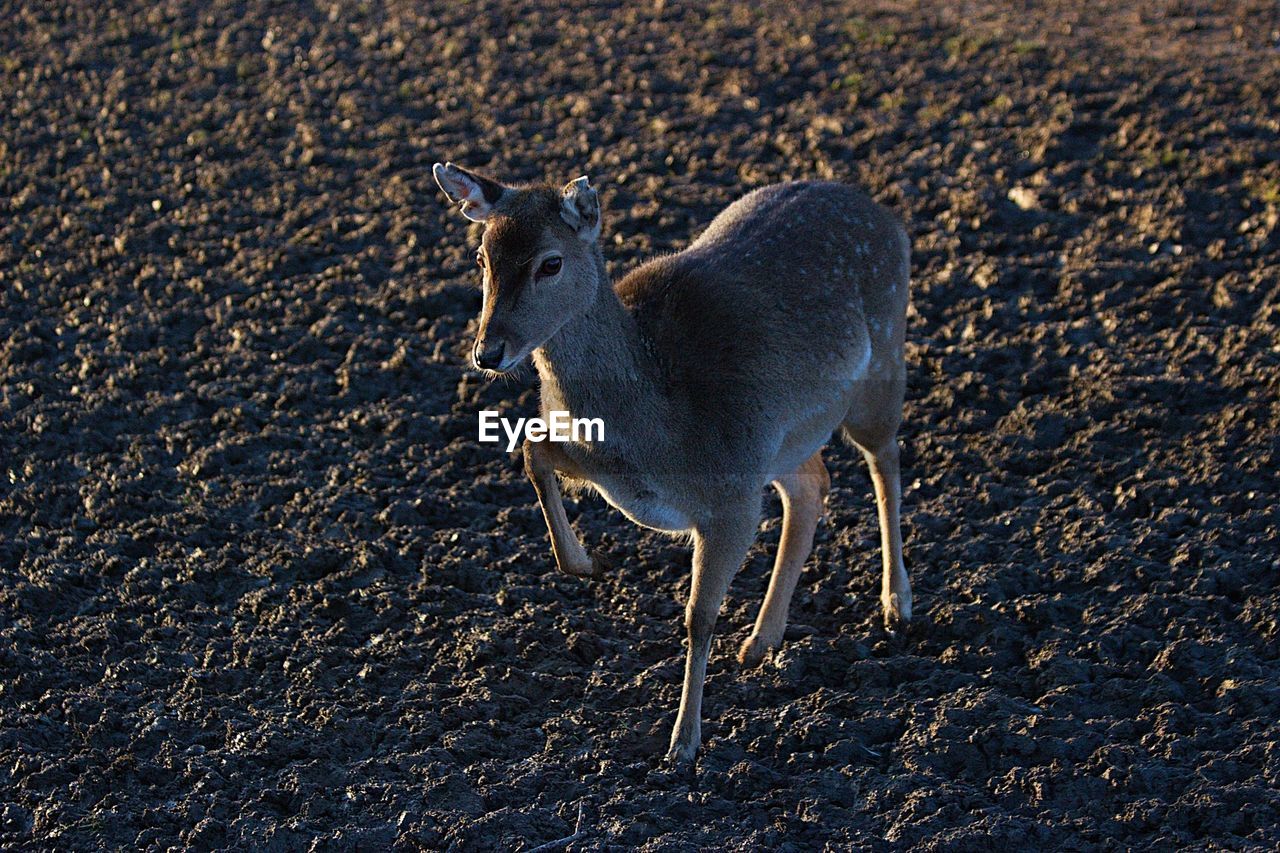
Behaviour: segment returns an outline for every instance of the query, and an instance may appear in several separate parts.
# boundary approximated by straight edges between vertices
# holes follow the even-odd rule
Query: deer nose
[[[473,354],[473,358],[477,367],[481,369],[497,369],[502,362],[505,348],[505,342],[499,338],[477,341]]]

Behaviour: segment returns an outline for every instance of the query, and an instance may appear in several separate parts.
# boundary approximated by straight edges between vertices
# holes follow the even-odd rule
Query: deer
[[[556,410],[605,422],[604,440],[589,442],[524,441],[523,462],[546,522],[557,569],[572,576],[599,577],[608,564],[588,552],[569,523],[560,488],[594,490],[635,524],[692,540],[692,574],[684,617],[687,646],[681,697],[666,759],[678,767],[691,765],[700,746],[703,691],[715,625],[729,587],[760,530],[763,491],[772,483],[783,504],[780,542],[762,605],[737,658],[743,666],[758,666],[784,639],[789,605],[824,511],[831,481],[821,451],[837,432],[861,452],[870,470],[878,511],[883,570],[880,601],[885,628],[897,633],[912,619],[912,592],[903,559],[899,436],[906,386],[905,351],[911,244],[902,222],[863,191],[841,182],[793,181],[756,188],[725,208],[685,250],[647,260],[614,283],[608,274],[601,242],[602,210],[598,192],[584,175],[559,188],[550,183],[508,184],[450,163],[434,164],[435,182],[466,219],[484,225],[476,260],[482,272],[482,303],[472,355],[475,367],[494,375],[507,374],[531,357],[539,379],[542,416]]]

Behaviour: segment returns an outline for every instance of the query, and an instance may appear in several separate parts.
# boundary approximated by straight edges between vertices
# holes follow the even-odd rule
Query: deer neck
[[[622,405],[630,408],[644,392],[653,386],[649,383],[655,365],[636,320],[621,302],[608,278],[601,249],[597,246],[594,251],[597,272],[595,297],[587,308],[564,324],[533,356],[542,384],[544,404],[551,408],[565,408],[576,416],[599,416]]]

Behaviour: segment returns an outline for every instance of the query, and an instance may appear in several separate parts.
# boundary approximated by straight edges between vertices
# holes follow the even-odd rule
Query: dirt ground
[[[0,846],[53,849],[524,849],[570,834],[581,803],[586,833],[571,849],[1273,849],[1280,845],[1280,523],[1275,510],[1280,419],[1280,9],[1274,2],[785,4],[602,3],[589,13],[550,3],[27,2],[0,3]],[[722,614],[708,680],[702,756],[694,774],[670,773],[660,762],[678,698],[689,553],[680,543],[637,529],[595,497],[570,503],[570,517],[617,568],[597,582],[558,576],[519,457],[475,441],[478,407],[529,415],[537,398],[530,378],[489,383],[465,367],[480,300],[472,258],[476,231],[446,209],[429,167],[444,158],[518,181],[590,174],[606,205],[606,246],[614,272],[687,243],[721,207],[754,186],[800,176],[855,180],[905,217],[915,243],[904,454],[907,561],[916,589],[916,626],[897,640],[879,628],[877,531],[869,478],[853,450],[833,447],[831,514],[792,605],[793,639],[763,668],[741,671],[732,656],[754,619],[778,536],[778,500]]]

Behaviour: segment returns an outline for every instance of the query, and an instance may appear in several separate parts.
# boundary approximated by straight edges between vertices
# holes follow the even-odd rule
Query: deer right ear
[[[432,170],[435,180],[452,202],[459,204],[462,214],[471,221],[484,222],[490,215],[494,206],[505,191],[505,187],[498,182],[458,167],[451,163],[435,163]]]

